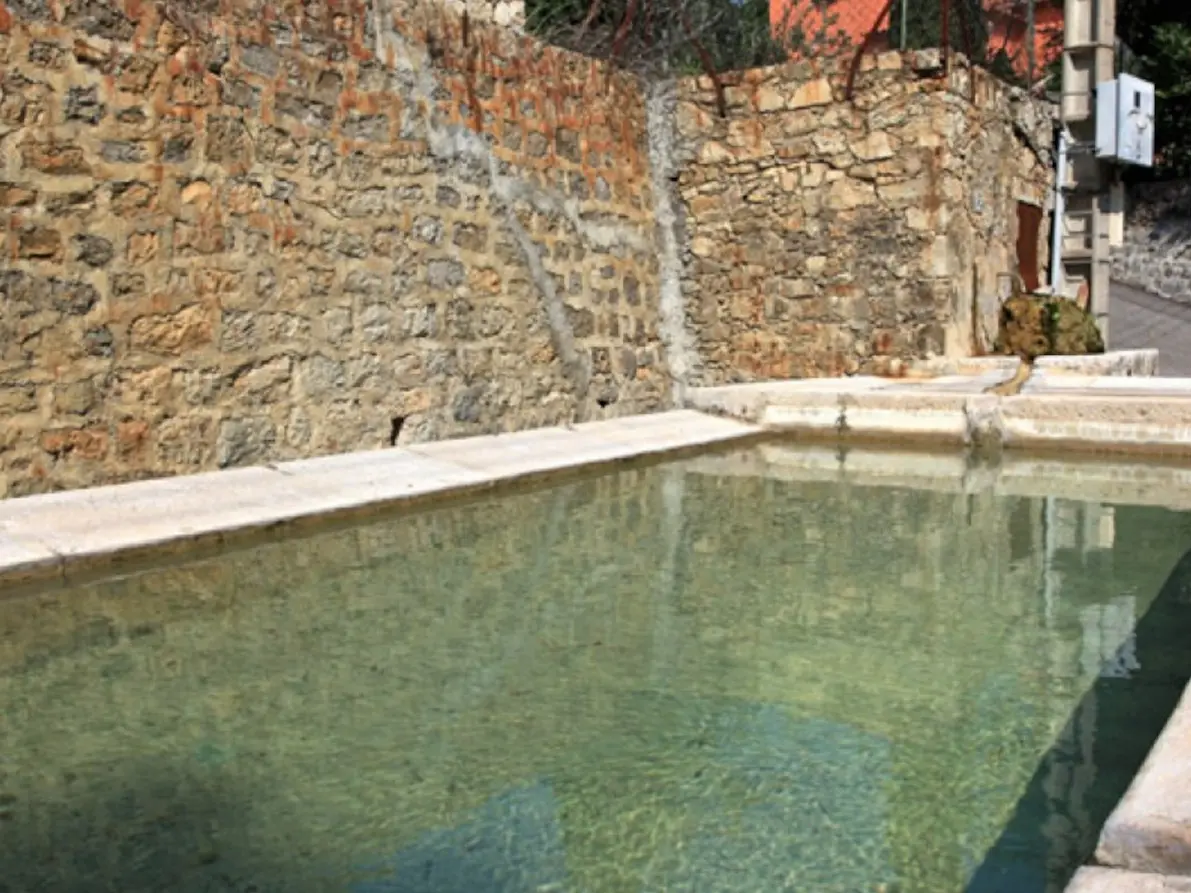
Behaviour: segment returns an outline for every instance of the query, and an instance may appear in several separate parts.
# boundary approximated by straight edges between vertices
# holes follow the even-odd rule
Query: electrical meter
[[[1115,80],[1098,84],[1096,91],[1096,155],[1103,160],[1146,167],[1153,167],[1155,95],[1153,84],[1123,73]]]

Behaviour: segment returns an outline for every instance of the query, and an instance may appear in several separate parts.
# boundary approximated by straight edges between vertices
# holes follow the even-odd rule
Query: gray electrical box
[[[1153,167],[1154,141],[1155,92],[1153,84],[1127,74],[1121,74],[1117,79],[1099,84],[1096,90],[1096,155],[1103,160],[1146,167]]]

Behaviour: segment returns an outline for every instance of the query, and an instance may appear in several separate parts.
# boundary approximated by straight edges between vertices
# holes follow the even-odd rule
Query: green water
[[[1082,861],[1186,683],[1191,518],[1161,510],[772,479],[731,472],[744,466],[699,461],[644,469],[279,543],[64,591],[0,601],[0,891],[351,891],[355,893],[597,893],[851,891],[1057,893]]]

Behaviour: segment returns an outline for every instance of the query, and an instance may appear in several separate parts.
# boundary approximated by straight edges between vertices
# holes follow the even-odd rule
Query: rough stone
[[[63,111],[67,121],[78,121],[92,125],[98,124],[105,111],[104,107],[100,101],[97,86],[88,87],[73,87],[68,90]]]
[[[1134,186],[1128,200],[1123,244],[1114,250],[1112,276],[1117,280],[1155,294],[1185,302],[1191,302],[1191,181],[1175,181]]]
[[[218,467],[222,468],[260,463],[269,457],[276,440],[276,431],[269,419],[255,418],[227,419],[220,424],[216,445],[215,460]]]
[[[689,258],[682,282],[687,321],[697,341],[695,385],[893,370],[898,363],[935,356],[956,357],[991,349],[1001,300],[1000,283],[1018,275],[1017,242],[1018,201],[1043,205],[1050,190],[1051,169],[1044,151],[1054,108],[1029,100],[958,62],[946,83],[917,74],[911,61],[894,55],[858,74],[852,103],[839,101],[848,72],[825,63],[815,75],[802,66],[786,66],[749,73],[741,104],[729,107],[727,123],[718,123],[713,90],[698,82],[682,82],[678,92],[676,129],[688,139],[676,184]],[[968,77],[980,78],[981,102],[973,105],[965,96]],[[1039,232],[1038,255],[1044,258],[1047,233]]]
[[[178,355],[213,342],[213,329],[210,311],[199,305],[192,305],[172,314],[146,316],[136,319],[130,327],[130,341],[133,349],[168,355]]]
[[[406,413],[403,442],[658,410],[676,398],[677,371],[695,383],[834,373],[972,344],[964,324],[974,263],[984,290],[1005,269],[1018,195],[1046,194],[1003,93],[990,88],[986,104],[960,104],[961,63],[947,85],[890,62],[860,73],[855,104],[841,102],[844,71],[782,66],[742,74],[723,122],[709,82],[684,79],[668,98],[643,95],[640,83],[590,60],[543,48],[493,23],[520,17],[520,3],[468,4],[470,39],[485,53],[481,67],[452,40],[429,40],[454,13],[429,0],[305,6],[264,23],[256,0],[202,1],[198,29],[158,20],[158,6],[86,0],[56,5],[20,0],[5,45],[31,49],[6,55],[0,113],[10,149],[0,199],[11,220],[0,284],[1,409],[12,405],[28,435],[2,442],[0,472],[8,492],[27,492],[364,448],[389,442],[391,417]],[[936,278],[929,263],[936,233],[957,260]],[[938,300],[911,300],[924,280]],[[982,214],[967,208],[974,192],[987,196]]]
[[[83,235],[75,238],[76,256],[79,261],[91,267],[103,267],[111,262],[115,254],[114,249],[110,241],[99,236]]]
[[[821,78],[798,85],[791,94],[786,104],[789,109],[798,109],[829,104],[834,100],[831,82],[825,78]]]

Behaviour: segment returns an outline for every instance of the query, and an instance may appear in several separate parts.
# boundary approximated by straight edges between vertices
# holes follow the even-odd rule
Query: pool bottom
[[[10,889],[233,890],[824,890],[1057,890],[1089,853],[1101,822],[1131,777],[1183,685],[1178,604],[1189,525],[1178,513],[1064,504],[1056,526],[1040,500],[722,478],[673,466],[648,469],[272,546],[0,607],[0,810],[0,876]]]

